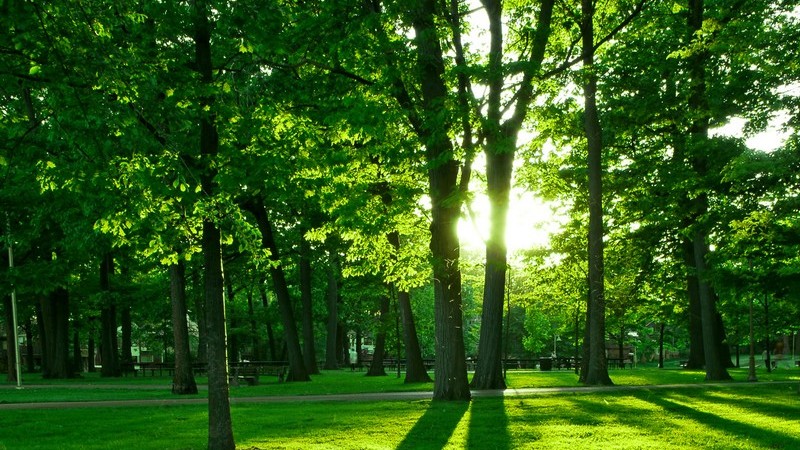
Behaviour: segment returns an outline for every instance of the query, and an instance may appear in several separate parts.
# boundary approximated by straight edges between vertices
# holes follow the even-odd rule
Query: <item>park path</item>
[[[623,386],[552,387],[544,388],[525,388],[517,389],[472,391],[473,398],[490,397],[506,397],[544,395],[563,393],[588,393],[651,390],[676,389],[733,388],[750,388],[771,385],[796,385],[798,381],[769,381],[756,383],[740,382]],[[433,394],[429,391],[417,391],[413,392],[397,392],[342,394],[275,396],[230,397],[231,404],[310,402],[339,402],[382,401],[401,400],[406,401],[430,399]],[[138,407],[207,404],[207,398],[171,398],[169,399],[147,399],[57,402],[15,403],[0,403],[0,410],[53,409],[82,408]],[[169,386],[151,385],[147,386],[125,385],[114,385],[114,388],[127,389],[132,388],[169,389]],[[108,388],[112,386],[82,385],[74,385],[67,388],[76,389],[80,387],[97,388]],[[49,388],[66,387],[57,385],[30,385],[23,388]],[[1,385],[0,390],[7,388],[15,388],[15,386]]]

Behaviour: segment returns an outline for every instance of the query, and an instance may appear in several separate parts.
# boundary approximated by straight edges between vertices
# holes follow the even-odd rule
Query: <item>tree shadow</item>
[[[415,424],[398,446],[396,450],[439,449],[445,447],[459,423],[470,406],[469,402],[456,402],[432,401],[428,408]]]
[[[505,399],[501,397],[485,397],[473,399],[470,411],[469,428],[466,445],[466,449],[487,449],[506,450],[512,448],[508,430],[509,420],[506,411]]]
[[[664,397],[653,397],[645,399],[669,412],[676,413],[709,427],[719,430],[729,435],[744,439],[756,439],[770,447],[781,448],[800,448],[800,439],[783,433],[759,427],[743,422],[728,419],[709,412],[701,411]]]
[[[775,397],[770,397],[776,393],[770,390],[755,390],[746,394],[739,392],[730,392],[736,395],[725,395],[721,392],[706,393],[708,398],[716,403],[725,404],[734,407],[757,411],[759,414],[772,417],[779,420],[789,417],[797,417],[799,411],[797,406],[775,402]],[[796,395],[793,390],[794,386],[792,386],[792,395]]]

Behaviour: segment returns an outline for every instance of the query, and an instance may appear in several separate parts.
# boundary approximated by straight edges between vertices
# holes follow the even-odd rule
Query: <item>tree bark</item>
[[[689,317],[689,355],[687,361],[686,368],[692,370],[699,370],[704,368],[705,361],[705,357],[703,349],[703,333],[702,314],[699,293],[699,283],[697,277],[696,272],[692,270],[687,275],[687,292],[689,300],[689,307],[688,311]],[[695,268],[694,251],[692,242],[688,240],[682,243],[684,260],[687,267],[691,268]]]
[[[123,306],[121,310],[120,318],[122,335],[121,333],[121,348],[120,350],[122,367],[125,367],[128,371],[132,366],[133,362],[132,349],[132,329],[131,306]]]
[[[172,385],[172,393],[177,395],[196,394],[198,391],[192,368],[189,340],[189,334],[187,316],[187,307],[185,289],[185,263],[180,260],[169,267],[170,279],[170,286],[171,308],[175,357],[175,364]]]
[[[389,319],[388,315],[389,311],[390,301],[388,294],[384,293],[380,298],[379,303],[379,314],[377,326],[374,351],[371,363],[368,371],[365,375],[370,376],[387,376],[384,366],[384,359],[386,352],[386,344],[387,330],[389,327]]]
[[[221,232],[210,216],[203,219],[201,247],[202,246],[204,266],[204,293],[207,333],[208,409],[208,450],[235,450],[230,409],[227,362],[225,305],[223,293],[224,285],[221,257]],[[200,88],[209,90],[213,89],[213,67],[211,53],[211,40],[210,7],[205,0],[194,0],[193,5],[194,9],[193,38],[195,45],[195,58],[196,70],[200,78]],[[213,165],[213,160],[218,153],[219,137],[212,108],[213,96],[200,98],[201,106],[209,111],[202,111],[199,122],[200,142],[200,153],[205,161],[201,176],[201,187],[206,196],[213,197],[217,190],[215,178],[217,171]]]
[[[707,279],[706,256],[708,249],[705,226],[699,221],[708,210],[708,199],[706,194],[700,194],[694,200],[694,228],[692,232],[692,243],[694,254],[694,265],[698,283],[698,289],[702,323],[703,346],[705,361],[706,380],[715,381],[732,379],[726,369],[727,364],[723,364],[717,338],[721,334],[717,324],[716,299]],[[691,55],[688,60],[691,91],[688,102],[689,113],[692,117],[689,133],[692,168],[700,179],[707,174],[707,156],[704,151],[704,145],[707,141],[709,124],[705,76],[707,54],[703,49]],[[704,0],[689,0],[688,26],[690,39],[694,39],[697,31],[701,30],[704,16]]]
[[[590,296],[589,308],[590,312],[588,325],[589,331],[589,356],[585,384],[592,385],[609,385],[613,384],[609,376],[605,351],[605,314],[603,236],[602,177],[602,145],[601,126],[596,105],[597,77],[593,70],[594,62],[594,30],[593,19],[594,13],[592,0],[582,0],[582,57],[584,69],[586,73],[586,81],[583,87],[585,107],[584,116],[584,123],[587,140],[588,156],[589,200],[588,269]]]
[[[300,249],[299,270],[302,311],[303,337],[303,353],[306,368],[309,374],[319,374],[316,358],[315,338],[314,331],[313,290],[313,276],[311,262],[311,249],[309,244],[305,237],[301,236]]]
[[[103,303],[101,310],[101,376],[106,377],[117,377],[121,376],[119,361],[117,334],[117,322],[116,303],[113,298],[110,283],[110,278],[114,271],[114,263],[113,256],[109,253],[105,253],[101,261],[100,270],[100,290],[104,294]]]
[[[69,295],[67,290],[63,288],[57,288],[48,295],[41,298],[41,316],[43,320],[43,328],[45,338],[42,340],[43,378],[71,378],[73,374],[70,369],[69,346]]]
[[[519,133],[528,111],[529,105],[533,97],[533,77],[538,71],[545,54],[549,33],[554,1],[548,0],[541,2],[529,63],[519,88],[515,94],[516,104],[512,116],[502,124],[503,114],[501,104],[506,75],[503,65],[503,2],[499,0],[481,0],[489,20],[490,45],[488,79],[489,92],[485,130],[486,137],[486,168],[488,194],[490,202],[490,232],[486,247],[486,257],[483,305],[478,351],[478,360],[471,386],[476,389],[506,389],[502,363],[503,308],[507,266],[507,250],[505,236],[514,157]]]
[[[428,172],[432,219],[430,224],[433,277],[434,282],[436,359],[433,399],[438,400],[452,400],[467,401],[471,399],[467,376],[464,344],[459,241],[457,227],[461,204],[457,182],[459,164],[453,157],[453,148],[448,135],[449,125],[446,121],[447,113],[448,90],[444,80],[444,64],[442,51],[435,23],[436,0],[420,0],[413,14],[412,24],[415,31],[415,42],[422,97],[422,109],[425,116],[418,133],[426,149],[426,158],[430,166]]]
[[[305,366],[291,300],[283,268],[280,262],[280,257],[274,237],[271,223],[264,207],[255,206],[253,211],[262,235],[262,243],[263,247],[270,250],[270,258],[273,263],[270,268],[271,275],[284,330],[285,343],[287,347],[290,371],[286,381],[311,381]]]
[[[327,331],[326,338],[326,357],[324,367],[327,370],[334,370],[338,369],[337,354],[338,305],[338,264],[337,259],[332,249],[329,253],[329,262],[327,274],[327,289],[326,293],[328,316],[326,326]]]

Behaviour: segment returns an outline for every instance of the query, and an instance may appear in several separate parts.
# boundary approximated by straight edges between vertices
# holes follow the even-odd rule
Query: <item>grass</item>
[[[697,387],[561,393],[500,398],[478,397],[468,404],[424,400],[257,403],[239,403],[231,406],[237,448],[250,450],[265,449],[413,449],[466,448],[473,449],[562,448],[789,449],[800,448],[800,399],[797,384],[733,382],[720,386],[704,385],[702,372],[641,368],[610,371],[616,385],[693,384]],[[0,410],[0,449],[197,449],[206,447],[207,415],[206,405],[153,405],[121,408],[18,410]],[[0,403],[92,399],[172,398],[168,389],[170,378],[99,380],[90,378],[53,382],[46,388],[0,389]],[[331,371],[314,377],[313,383],[278,383],[267,380],[260,386],[231,388],[231,396],[301,395],[334,393],[432,390],[432,384],[406,386],[393,375],[386,377],[365,377],[363,372]],[[510,388],[578,386],[573,372],[508,371]],[[799,381],[800,371],[795,368],[768,373],[757,372],[761,381]],[[745,369],[730,370],[735,381],[744,381],[748,375]],[[45,382],[27,377],[26,383]]]

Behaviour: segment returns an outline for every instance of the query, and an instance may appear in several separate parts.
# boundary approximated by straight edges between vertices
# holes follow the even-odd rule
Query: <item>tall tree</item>
[[[208,435],[208,448],[216,450],[231,450],[235,449],[230,411],[226,345],[226,327],[221,254],[221,233],[212,216],[203,219],[202,244],[204,267],[204,293],[207,331],[207,346],[209,398],[208,403],[209,422]],[[207,93],[201,99],[201,109],[199,123],[199,141],[200,153],[204,159],[205,165],[200,177],[202,190],[207,196],[212,197],[217,193],[216,171],[214,160],[218,153],[219,137],[212,107],[215,98]],[[200,85],[208,92],[212,92],[213,84],[213,70],[211,40],[212,25],[210,20],[211,8],[205,0],[195,0],[192,4],[192,13],[193,39],[195,46],[195,63]]]
[[[197,394],[197,387],[192,368],[189,340],[185,283],[185,263],[180,260],[169,267],[170,277],[170,291],[174,347],[175,353],[175,364],[173,376],[172,389],[172,394]]]

